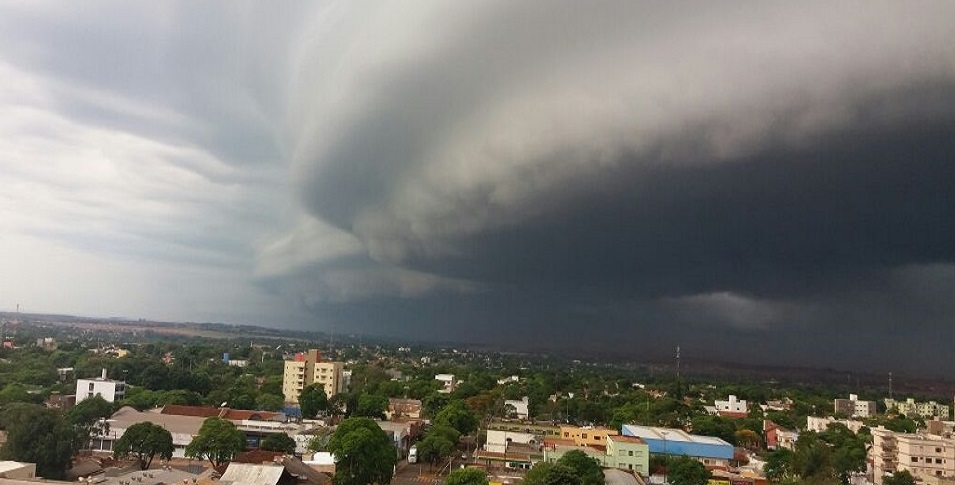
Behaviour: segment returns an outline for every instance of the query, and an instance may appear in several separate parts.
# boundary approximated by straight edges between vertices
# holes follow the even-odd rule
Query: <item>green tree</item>
[[[28,393],[24,386],[16,382],[13,382],[4,387],[2,391],[0,391],[0,404],[7,404],[17,402],[21,402],[28,403],[35,402],[34,397]]]
[[[345,420],[338,426],[328,445],[328,449],[336,458],[336,469],[334,480],[336,485],[364,485],[377,484],[381,485],[389,483],[396,461],[396,451],[389,437],[373,420],[363,417],[353,417]]]
[[[359,394],[357,405],[352,415],[358,417],[368,417],[378,419],[384,419],[386,410],[388,406],[388,398],[383,396],[371,394]]]
[[[476,430],[478,425],[478,419],[465,405],[464,401],[453,401],[441,409],[435,417],[434,423],[440,425],[449,426],[455,429],[462,435],[468,435]]]
[[[450,440],[446,436],[439,434],[430,434],[416,444],[420,459],[427,462],[432,465],[442,462],[453,453],[456,444]]]
[[[260,394],[256,399],[256,409],[267,411],[277,411],[281,410],[284,404],[284,399],[282,396],[271,394]]]
[[[266,451],[271,451],[282,452],[286,454],[295,454],[296,445],[295,441],[288,434],[284,433],[271,434],[264,439],[261,444],[260,449]]]
[[[232,422],[216,417],[212,417],[205,420],[198,433],[185,450],[186,456],[197,459],[207,459],[215,468],[231,460],[245,445],[245,436]]]
[[[555,463],[550,463],[541,461],[535,464],[526,474],[523,484],[526,485],[581,485],[581,479],[573,468],[566,465]]]
[[[6,407],[0,416],[0,422],[7,431],[7,440],[0,452],[0,459],[34,463],[37,467],[37,474],[44,478],[61,479],[71,463],[71,458],[82,442],[73,426],[64,419],[62,415],[34,404],[17,403]]]
[[[803,479],[814,478],[832,478],[836,475],[832,465],[832,452],[830,446],[819,438],[815,433],[807,432],[801,434],[797,441],[794,455],[793,466],[794,471]]]
[[[104,434],[110,429],[106,420],[111,416],[113,408],[112,404],[108,402],[98,394],[92,397],[87,398],[74,406],[69,412],[67,416],[68,420],[77,428],[78,438],[84,444],[88,443],[90,439],[93,435]]]
[[[136,457],[142,470],[148,469],[156,455],[165,460],[171,459],[174,449],[171,433],[161,426],[148,422],[142,422],[130,426],[116,442],[114,449],[114,456],[120,460],[132,455]]]
[[[764,468],[764,472],[768,480],[775,482],[787,481],[795,478],[793,467],[794,455],[791,450],[781,448],[774,451],[768,455]]]
[[[582,479],[571,467],[557,463],[550,468],[545,476],[544,485],[582,485]]]
[[[449,474],[446,480],[446,485],[490,485],[485,472],[478,468],[465,468],[455,470],[450,473]]]
[[[303,418],[309,419],[315,417],[321,411],[327,411],[329,407],[329,402],[323,384],[311,384],[304,387],[299,396],[299,403],[302,413]]]
[[[915,485],[915,480],[909,471],[903,470],[892,473],[894,474],[886,475],[883,479],[883,485]]]
[[[523,481],[523,485],[545,485],[550,472],[554,465],[555,464],[543,461],[540,461],[533,465],[530,470],[528,470]]]
[[[667,468],[667,482],[674,485],[706,485],[711,476],[711,474],[702,463],[696,460],[685,456],[670,459]]]
[[[581,485],[603,485],[604,481],[604,476],[601,467],[596,460],[579,450],[573,450],[564,454],[557,462],[557,464],[564,465],[570,468],[574,471],[575,475],[579,477],[581,481]]]

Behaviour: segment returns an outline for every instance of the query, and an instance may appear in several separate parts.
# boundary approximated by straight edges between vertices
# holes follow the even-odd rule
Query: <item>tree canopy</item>
[[[188,457],[199,459],[207,459],[215,467],[232,460],[231,459],[245,447],[245,436],[232,422],[216,417],[211,417],[204,421],[197,435],[186,448],[185,453]]]
[[[482,469],[476,468],[465,468],[461,469],[453,470],[448,476],[445,482],[446,485],[488,485],[489,483],[486,473]]]
[[[575,475],[581,479],[581,485],[604,485],[604,476],[601,467],[595,459],[579,450],[573,450],[566,453],[557,460],[557,464],[566,466],[573,470]]]
[[[149,468],[155,456],[159,455],[161,459],[168,460],[172,458],[174,447],[171,433],[161,426],[148,422],[142,422],[130,426],[116,442],[114,448],[114,457],[121,459],[131,455],[135,456],[139,462],[141,469],[145,470]]]
[[[667,482],[674,485],[706,485],[711,476],[710,472],[700,461],[684,456],[668,459],[667,470]]]
[[[357,401],[357,405],[352,413],[352,416],[361,417],[368,417],[378,419],[384,419],[388,404],[388,397],[372,394],[360,394]]]
[[[299,403],[303,418],[314,418],[319,412],[328,410],[329,406],[328,398],[322,384],[311,384],[304,387],[301,392],[299,398]]]
[[[295,454],[296,445],[295,440],[287,434],[283,432],[269,435],[262,442],[260,448],[265,451],[269,451],[282,452],[286,454]]]
[[[335,485],[357,485],[386,484],[390,481],[396,461],[396,451],[388,435],[371,419],[364,417],[352,417],[345,420],[338,426],[327,447],[336,459]]]
[[[478,421],[477,417],[464,405],[463,401],[454,401],[440,409],[433,422],[437,425],[449,426],[455,429],[462,435],[468,435],[477,429]]]
[[[17,403],[7,406],[0,415],[0,422],[7,431],[7,440],[0,452],[0,459],[36,463],[38,476],[53,479],[61,479],[70,465],[73,454],[78,450],[81,440],[75,428],[67,422],[61,414],[34,404]]]

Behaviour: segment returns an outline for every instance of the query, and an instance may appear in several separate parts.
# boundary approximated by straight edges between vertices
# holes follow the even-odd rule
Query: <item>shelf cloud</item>
[[[0,122],[3,176],[24,182],[7,194],[19,233],[100,257],[118,257],[167,272],[169,260],[201,272],[205,282],[226,274],[248,296],[239,307],[184,306],[182,318],[194,315],[412,338],[474,341],[502,345],[618,352],[622,356],[667,355],[677,343],[699,358],[861,367],[860,360],[896,348],[931,356],[951,322],[955,265],[955,71],[955,6],[925,1],[916,7],[889,2],[806,3],[670,2],[665,4],[491,1],[478,4],[341,2],[263,8],[231,4],[136,6],[109,4],[70,16],[46,4],[2,6],[0,68],[11,85],[0,98],[8,117]],[[221,303],[230,299],[214,285],[190,286],[179,286]],[[162,315],[158,301],[144,294],[127,310]],[[904,353],[880,361],[877,370],[912,366]],[[32,183],[46,196],[32,201],[23,185]]]

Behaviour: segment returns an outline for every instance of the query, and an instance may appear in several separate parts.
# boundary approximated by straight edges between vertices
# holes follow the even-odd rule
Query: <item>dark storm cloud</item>
[[[943,20],[952,6],[936,2],[911,10],[891,4],[762,4],[756,9],[726,3],[647,5],[521,2],[462,7],[411,8],[403,11],[337,5],[325,19],[336,36],[314,42],[299,60],[292,118],[297,122],[295,168],[309,212],[329,225],[271,255],[293,252],[298,289],[317,313],[346,325],[399,334],[417,326],[453,337],[478,328],[499,332],[571,341],[586,335],[605,346],[620,341],[606,334],[622,327],[632,336],[652,335],[663,344],[685,343],[715,355],[735,341],[754,342],[772,335],[800,350],[815,345],[809,336],[825,328],[843,342],[865,325],[877,335],[858,338],[842,364],[894,336],[913,346],[920,337],[894,334],[900,324],[929,334],[944,328],[950,279],[927,276],[949,270],[955,257],[955,114],[955,27]],[[351,266],[310,241],[346,235],[361,274],[378,283],[365,299],[360,284],[337,289],[328,269],[343,277]],[[751,359],[778,357],[798,364],[799,351],[780,343]],[[418,280],[416,297],[406,299],[409,278]],[[326,283],[306,292],[301,284],[318,279]],[[392,283],[384,290],[375,271]],[[360,25],[340,21],[358,16]],[[832,355],[832,345],[815,343]]]

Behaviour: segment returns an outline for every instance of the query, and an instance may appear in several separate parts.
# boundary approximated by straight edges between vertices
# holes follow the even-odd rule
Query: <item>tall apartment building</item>
[[[837,414],[844,414],[853,417],[868,417],[877,414],[877,406],[875,401],[865,401],[859,400],[857,395],[851,393],[848,399],[834,399],[834,412]]]
[[[343,374],[343,364],[339,362],[323,362],[318,349],[311,349],[304,353],[297,354],[293,360],[285,361],[283,380],[283,392],[286,402],[297,403],[300,393],[305,386],[315,383],[323,385],[326,394],[329,398],[345,390],[345,380]]]
[[[873,477],[875,485],[882,485],[885,475],[899,471],[906,470],[919,480],[923,480],[929,477],[955,477],[955,440],[949,437],[927,434],[896,433],[880,426],[871,430],[874,442],[868,453],[873,465]]]

